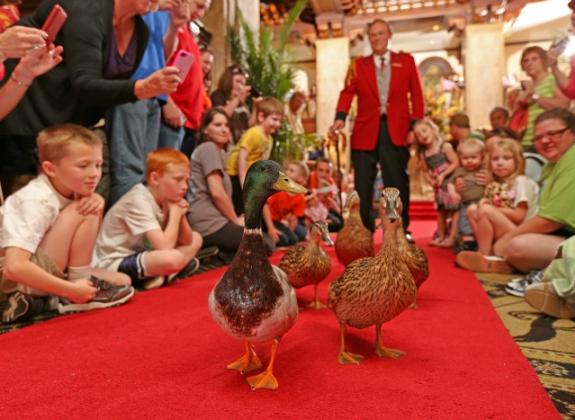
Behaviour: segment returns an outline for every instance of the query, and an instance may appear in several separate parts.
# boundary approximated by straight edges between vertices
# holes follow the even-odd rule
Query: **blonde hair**
[[[283,115],[284,111],[284,107],[283,103],[276,98],[272,97],[265,97],[256,103],[256,108],[257,114],[262,113],[266,118],[270,115],[275,113]]]
[[[184,153],[172,148],[160,148],[147,154],[147,160],[146,179],[150,178],[150,173],[155,172],[161,175],[164,173],[169,165],[185,165],[189,168],[190,164],[189,160]]]
[[[485,150],[485,144],[481,140],[472,138],[471,138],[464,140],[458,145],[457,150],[457,154],[460,155],[463,151],[464,149],[471,150],[475,149],[476,150],[483,154]]]
[[[440,134],[438,126],[429,118],[426,117],[416,121],[413,125],[413,131],[418,126],[423,124],[431,128],[432,131],[437,142],[441,142],[442,138]],[[422,155],[426,149],[425,146],[422,146],[417,139],[417,134],[416,137],[417,151],[419,155]]]
[[[500,138],[494,141],[490,147],[488,155],[489,168],[491,172],[491,156],[496,148],[500,148],[505,151],[510,151],[513,155],[515,163],[515,170],[506,181],[511,181],[519,175],[524,174],[525,165],[525,161],[523,156],[523,152],[521,144],[517,141],[513,139],[509,138]]]
[[[66,156],[70,145],[73,144],[83,144],[94,147],[97,146],[102,147],[102,141],[100,137],[92,131],[79,125],[67,123],[46,128],[39,133],[36,140],[38,151],[38,155],[40,163],[46,161],[54,162]]]
[[[310,172],[308,167],[304,162],[297,160],[288,160],[286,164],[286,168],[289,165],[293,165],[297,166],[299,170],[301,175],[305,178],[305,184],[308,181]]]

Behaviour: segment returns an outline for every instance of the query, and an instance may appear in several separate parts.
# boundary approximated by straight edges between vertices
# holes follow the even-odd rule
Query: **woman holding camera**
[[[218,106],[223,108],[230,119],[230,127],[232,135],[232,141],[234,145],[239,141],[242,135],[250,126],[250,111],[246,102],[251,93],[253,97],[252,87],[247,82],[247,74],[243,68],[237,65],[233,65],[226,68],[219,80],[218,85],[218,89],[213,92],[211,96],[212,103],[214,107]]]
[[[69,122],[91,127],[103,117],[105,110],[115,105],[155,97],[160,94],[174,92],[179,82],[178,69],[171,67],[163,68],[140,80],[130,80],[131,76],[141,61],[148,42],[149,32],[141,16],[158,7],[158,1],[136,0],[44,0],[33,14],[20,21],[19,25],[40,28],[55,4],[60,4],[67,14],[67,20],[56,38],[56,44],[63,45],[66,51],[63,62],[51,71],[35,79],[20,103],[0,124],[0,175],[12,177],[18,175],[36,173],[35,142],[37,133],[48,126]],[[16,63],[12,61],[7,64],[7,78],[11,75]]]
[[[548,109],[559,107],[560,108],[566,108],[569,102],[563,93],[558,89],[552,74],[550,74],[546,59],[546,52],[540,47],[534,45],[523,50],[521,58],[521,68],[531,79],[522,81],[522,91],[518,94],[517,101],[518,105],[526,108],[528,113],[527,124],[522,140],[523,149],[530,152],[536,151],[533,145],[534,125],[536,117]]]

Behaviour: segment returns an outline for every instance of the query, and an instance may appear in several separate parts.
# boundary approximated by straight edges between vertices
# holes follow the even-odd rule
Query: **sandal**
[[[440,244],[446,239],[434,238],[427,244],[430,246],[440,246]]]
[[[440,242],[437,246],[443,248],[451,248],[454,246],[454,242],[453,240],[449,238],[445,238],[444,240]]]

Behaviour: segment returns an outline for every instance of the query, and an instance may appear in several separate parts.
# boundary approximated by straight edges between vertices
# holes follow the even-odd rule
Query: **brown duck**
[[[397,316],[415,301],[417,289],[414,279],[398,248],[397,241],[397,232],[402,223],[398,207],[400,206],[399,191],[394,188],[385,188],[380,203],[380,212],[384,234],[383,245],[377,256],[370,258],[362,258],[349,265],[341,276],[330,284],[329,291],[328,306],[332,309],[339,321],[341,333],[338,360],[341,364],[359,364],[364,356],[345,351],[345,339],[347,325],[357,328],[364,328],[374,325],[376,334],[375,351],[378,356],[397,358],[404,354],[402,351],[383,347],[381,343],[381,325]]]
[[[359,196],[355,190],[349,196],[346,205],[348,216],[342,228],[336,237],[335,246],[336,255],[339,261],[346,266],[352,262],[360,258],[374,256],[373,237],[372,233],[363,225],[360,214],[360,201]]]
[[[288,280],[293,287],[297,289],[308,285],[313,284],[314,288],[314,301],[308,306],[314,309],[320,309],[326,307],[318,300],[318,284],[328,276],[331,271],[332,266],[330,258],[320,246],[321,239],[332,247],[333,243],[330,237],[327,225],[325,221],[318,221],[311,224],[309,229],[310,239],[306,245],[296,245],[288,249],[280,261],[279,266],[288,276]]]
[[[428,258],[425,252],[414,244],[410,243],[406,238],[403,226],[400,225],[397,232],[397,239],[398,249],[410,271],[418,288],[422,285],[422,284],[429,276],[429,267]],[[415,301],[412,306],[413,310],[418,307]],[[403,206],[400,206],[399,213],[401,215]]]

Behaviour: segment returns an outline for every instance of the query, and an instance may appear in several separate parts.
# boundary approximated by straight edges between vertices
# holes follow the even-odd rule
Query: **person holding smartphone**
[[[517,96],[517,103],[521,106],[527,108],[527,122],[526,129],[522,138],[522,144],[525,152],[536,152],[533,142],[535,118],[546,110],[558,107],[567,109],[569,102],[565,95],[558,89],[553,77],[550,73],[546,58],[546,52],[540,46],[529,46],[522,51],[521,60],[521,68],[526,73],[529,78],[522,81],[521,86],[522,89]]]
[[[573,12],[571,15],[571,27],[568,35],[553,43],[548,51],[546,55],[548,64],[559,88],[569,99],[575,99],[575,55],[570,57],[570,66],[571,70],[569,75],[567,75],[560,70],[558,62],[559,56],[563,54],[568,44],[573,38],[573,31],[575,31],[575,2],[570,1],[569,6]]]
[[[190,157],[195,147],[198,130],[201,124],[201,120],[204,110],[204,88],[200,49],[190,29],[190,24],[194,21],[202,18],[211,5],[211,0],[188,0],[190,11],[189,21],[178,30],[174,57],[170,57],[169,63],[178,59],[177,55],[181,51],[185,51],[193,56],[193,62],[186,76],[175,92],[170,95],[172,102],[163,107],[163,121],[161,138],[160,143],[167,141],[175,136],[179,141],[180,149],[186,156]]]
[[[55,4],[59,4],[66,12],[67,19],[55,40],[55,45],[61,45],[67,50],[64,59],[51,71],[35,79],[18,105],[0,124],[0,176],[9,180],[19,175],[35,174],[37,169],[34,152],[37,133],[46,127],[65,122],[72,122],[89,127],[94,125],[103,117],[106,110],[115,105],[155,97],[163,93],[173,92],[180,81],[177,69],[168,67],[156,71],[146,77],[136,80],[130,78],[141,61],[150,36],[142,16],[157,7],[158,1],[108,0],[43,0],[34,13],[19,21],[18,25],[36,28],[41,27]],[[5,79],[13,74],[16,62],[9,60],[6,67],[7,71]]]
[[[147,154],[160,147],[172,147],[174,145],[162,142],[162,109],[170,100],[169,95],[162,94],[154,97],[116,105],[106,112],[106,133],[110,151],[109,164],[109,186],[108,205],[111,206],[116,202],[135,185],[141,182],[145,174]],[[179,28],[188,22],[190,14],[187,0],[163,0],[154,4],[152,11],[142,17],[149,33],[148,42],[142,58],[137,68],[131,76],[131,80],[141,80],[166,67],[166,59],[174,50]],[[184,77],[178,67],[178,79],[182,81]],[[171,65],[166,68],[177,68]],[[103,189],[107,186],[104,182]]]

